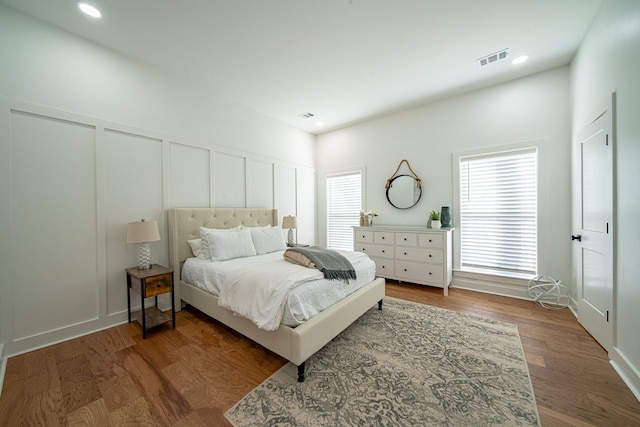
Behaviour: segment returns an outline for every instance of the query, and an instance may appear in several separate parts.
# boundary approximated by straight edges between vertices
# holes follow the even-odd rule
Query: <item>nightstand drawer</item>
[[[145,294],[145,298],[146,298],[169,292],[171,292],[171,279],[169,275],[163,275],[146,279]]]

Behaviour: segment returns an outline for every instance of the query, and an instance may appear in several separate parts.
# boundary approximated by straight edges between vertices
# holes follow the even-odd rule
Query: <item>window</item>
[[[480,270],[498,274],[503,273],[537,275],[537,225],[538,187],[537,178],[538,148],[531,148],[458,157],[459,161],[460,257],[460,269],[469,271]]]
[[[362,209],[362,175],[361,171],[340,174],[332,175],[326,177],[327,199],[327,247],[333,249],[353,250],[353,231],[352,226],[359,226],[359,216]]]

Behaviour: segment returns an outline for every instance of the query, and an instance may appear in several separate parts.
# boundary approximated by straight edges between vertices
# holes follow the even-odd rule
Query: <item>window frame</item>
[[[491,155],[531,149],[537,149],[537,214],[536,218],[537,224],[537,242],[536,249],[537,255],[536,276],[547,270],[548,261],[547,256],[542,248],[546,247],[547,236],[545,219],[548,218],[547,211],[546,170],[547,166],[547,140],[533,140],[458,152],[453,152],[452,159],[453,185],[453,223],[454,227],[461,225],[460,204],[460,158]],[[520,279],[529,279],[534,276],[523,273],[485,269],[467,268],[463,269],[461,265],[461,230],[459,229],[454,234],[455,249],[453,263],[453,267],[455,272],[469,273],[475,275],[501,277]]]

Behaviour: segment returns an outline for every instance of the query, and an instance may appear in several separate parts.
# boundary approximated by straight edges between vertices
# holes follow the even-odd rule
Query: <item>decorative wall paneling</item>
[[[2,282],[0,288],[0,342],[7,357],[125,322],[127,318],[125,277],[124,269],[136,263],[136,246],[126,244],[126,223],[142,218],[159,220],[162,241],[151,243],[153,262],[168,264],[168,240],[165,213],[168,208],[177,206],[274,207],[287,214],[297,215],[304,228],[304,242],[315,244],[315,171],[307,167],[213,145],[195,144],[119,124],[8,99],[0,98],[0,195],[5,202],[0,209],[0,222]],[[168,307],[171,301],[161,297],[160,304]]]

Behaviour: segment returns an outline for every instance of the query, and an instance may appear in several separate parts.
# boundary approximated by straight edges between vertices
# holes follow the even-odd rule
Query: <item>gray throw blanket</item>
[[[301,247],[288,248],[287,251],[297,252],[308,258],[315,266],[319,270],[324,274],[324,278],[342,280],[356,279],[356,273],[354,268],[347,258],[338,252],[333,250],[328,249],[317,246]]]

